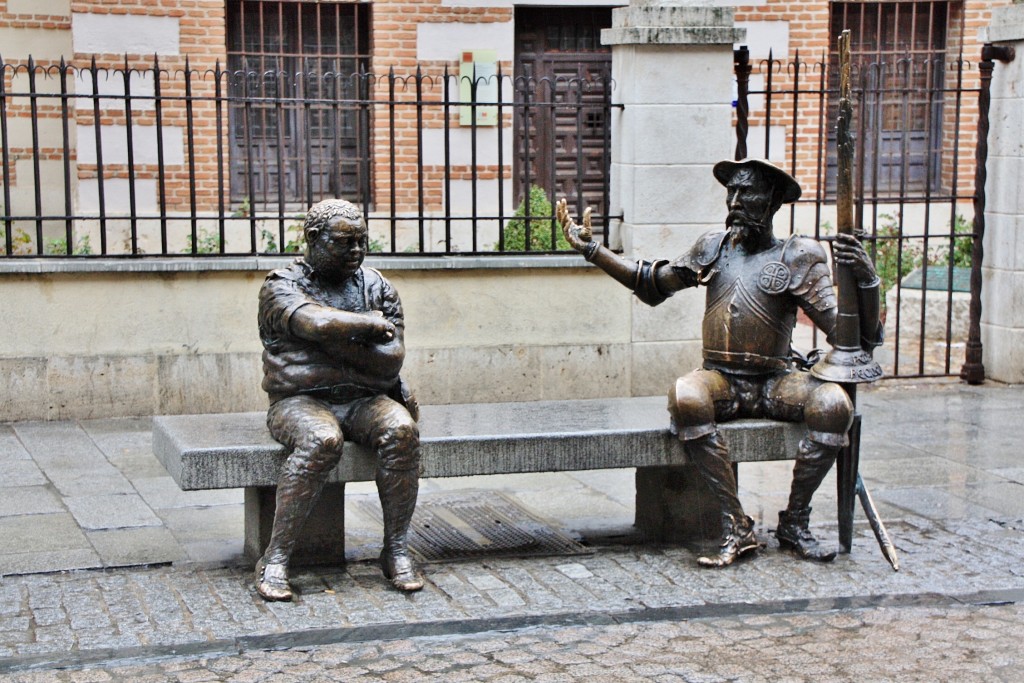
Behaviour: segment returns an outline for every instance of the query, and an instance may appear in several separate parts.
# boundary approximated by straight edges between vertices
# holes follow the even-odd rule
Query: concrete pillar
[[[613,28],[602,31],[602,42],[612,47],[612,75],[615,82],[614,102],[623,106],[612,120],[611,202],[613,211],[622,210],[622,223],[611,227],[628,258],[672,258],[683,253],[707,230],[723,225],[725,192],[711,174],[715,162],[732,157],[733,44],[744,40],[745,30],[734,27],[734,8],[681,0],[631,0],[629,7],[613,10]],[[666,394],[674,378],[700,366],[704,291],[684,291],[655,309],[634,300],[632,315],[632,395]],[[719,536],[718,504],[692,466],[639,469],[637,473],[637,526],[649,539],[673,542]]]
[[[992,23],[987,30],[986,42],[1014,48],[1017,58],[1008,62],[996,62],[992,77],[989,146],[987,168],[983,279],[981,328],[984,366],[987,377],[1007,383],[1024,383],[1024,195],[1021,191],[1021,183],[1024,178],[1024,72],[1024,5],[1018,0],[1016,4],[992,10]]]
[[[315,504],[301,532],[289,563],[293,566],[322,565],[341,565],[345,564],[344,483],[327,483]],[[244,491],[244,555],[249,562],[254,563],[262,556],[270,541],[276,507],[276,487],[247,487]]]
[[[725,192],[712,176],[712,166],[719,160],[732,157],[735,136],[731,123],[733,44],[744,39],[745,30],[734,28],[734,9],[685,0],[632,0],[628,7],[613,10],[613,28],[602,31],[602,42],[612,47],[613,102],[623,106],[612,118],[611,213],[622,212],[622,223],[610,226],[628,258],[672,258],[685,252],[702,232],[723,224]],[[631,395],[650,395],[666,391],[672,378],[701,365],[700,323],[703,311],[703,295],[685,291],[655,309],[634,300],[632,315]]]

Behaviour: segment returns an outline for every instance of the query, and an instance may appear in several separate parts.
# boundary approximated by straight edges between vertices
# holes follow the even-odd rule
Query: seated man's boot
[[[698,563],[700,567],[719,568],[729,566],[740,557],[759,548],[760,544],[754,531],[754,522],[752,518],[744,515],[738,519],[731,514],[723,514],[723,539],[717,556],[705,557],[698,557]]]
[[[803,559],[825,562],[831,562],[837,554],[835,549],[823,548],[809,531],[809,518],[811,510],[809,507],[794,511],[788,510],[779,512],[779,524],[776,531],[776,536],[782,549],[789,549]]]
[[[255,571],[255,584],[257,592],[265,601],[292,601],[293,593],[289,583],[286,565],[281,563],[268,563],[265,556],[258,561]]]
[[[416,502],[418,490],[418,470],[391,470],[379,467],[376,477],[383,515],[384,525],[384,547],[379,559],[383,574],[395,589],[405,592],[413,592],[422,589],[424,585],[424,579],[417,569],[408,549],[408,540],[409,528]]]
[[[417,569],[410,555],[406,552],[389,552],[386,548],[380,555],[379,560],[382,572],[395,589],[404,592],[413,592],[421,590],[424,585],[424,579]]]

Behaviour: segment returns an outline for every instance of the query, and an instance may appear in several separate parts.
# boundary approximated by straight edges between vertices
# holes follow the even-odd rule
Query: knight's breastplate
[[[790,274],[788,267],[780,261],[781,245],[753,255],[738,252],[726,244],[714,266],[715,274],[707,280],[706,308],[703,323],[703,349],[705,364],[738,373],[753,374],[782,370],[788,367],[792,334],[796,316],[796,303],[789,292]]]

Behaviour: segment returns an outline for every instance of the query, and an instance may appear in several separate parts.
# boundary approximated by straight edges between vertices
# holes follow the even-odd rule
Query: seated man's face
[[[340,281],[351,277],[359,268],[364,260],[367,249],[367,229],[361,221],[355,225],[342,217],[337,217],[318,235],[309,252],[310,265],[322,276],[331,281]]]
[[[770,209],[773,189],[771,183],[762,178],[761,174],[751,169],[742,169],[737,171],[727,184],[727,207],[729,211],[726,222],[736,241],[746,241],[765,231],[771,232],[770,217]]]

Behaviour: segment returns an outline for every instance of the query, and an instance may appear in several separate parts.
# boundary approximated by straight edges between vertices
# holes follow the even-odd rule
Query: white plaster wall
[[[784,162],[786,158],[786,130],[784,126],[769,126],[768,131],[769,152],[767,159],[777,164]],[[747,157],[765,159],[765,126],[751,125],[748,130],[747,143]]]
[[[735,27],[747,29],[747,39],[742,44],[748,45],[751,61],[767,59],[771,50],[773,59],[786,59],[789,55],[789,21],[757,21],[743,22],[737,21]],[[751,4],[745,2],[744,5]]]
[[[512,204],[512,183],[508,181],[501,183],[496,179],[491,180],[477,180],[476,185],[477,206],[476,213],[480,215],[497,215],[500,194],[505,214],[511,214],[516,207]],[[470,180],[455,180],[450,183],[452,212],[456,214],[469,215],[473,213],[472,208],[473,191],[474,183]]]
[[[92,111],[94,104],[92,96],[97,93],[100,97],[99,104],[101,111],[124,111],[125,83],[122,75],[100,71],[94,87],[91,71],[83,70],[75,73],[74,88],[77,96],[74,101],[75,108]],[[132,112],[155,110],[155,102],[152,98],[155,92],[152,72],[132,72],[129,76],[129,85],[132,98]]]
[[[65,205],[64,165],[61,160],[39,160],[40,190],[43,215],[65,215]],[[11,199],[13,212],[35,216],[35,183],[34,179],[35,165],[33,158],[28,157],[14,161],[15,175],[19,181],[11,187],[12,195]],[[72,163],[72,175],[75,168]]]
[[[65,145],[62,121],[58,118],[47,118],[37,118],[35,128],[40,148],[62,149]],[[31,117],[25,116],[12,116],[6,118],[8,139],[14,142],[14,146],[23,147],[31,147],[33,128]],[[69,126],[68,145],[70,149],[74,150],[76,130],[74,126]],[[19,174],[18,178],[21,185],[23,176]]]
[[[589,6],[618,7],[628,5],[628,0],[441,0],[441,6],[446,7],[504,8],[511,8],[517,6],[539,6],[552,7],[585,5]],[[759,0],[752,0],[755,4]],[[742,4],[751,4],[749,1]]]
[[[130,208],[130,185],[134,183],[136,206],[136,212],[144,214],[153,214],[159,211],[157,181],[152,179],[142,179],[108,178],[103,182],[105,209],[109,212],[127,214]],[[99,211],[99,181],[94,178],[78,180],[77,206],[79,212],[96,215]]]
[[[77,53],[161,55],[176,55],[180,53],[180,36],[179,21],[176,17],[119,14],[101,14],[73,13],[72,18],[73,49]]]
[[[462,127],[452,127],[448,129],[448,140],[451,165],[472,165],[473,128],[467,126]],[[476,161],[478,165],[496,165],[498,161],[498,128],[489,126],[485,127],[477,126],[476,131]],[[445,165],[445,130],[441,128],[426,128],[422,130],[424,161],[426,165]],[[506,166],[513,162],[513,151],[514,133],[511,128],[505,128],[502,132],[503,161]]]
[[[452,21],[444,22],[418,23],[417,28],[417,59],[427,61],[446,61],[458,59],[462,51],[481,49],[495,49],[499,60],[506,61],[514,59],[514,22],[466,23]]]
[[[128,164],[127,127],[122,125],[101,125],[101,140],[104,164]],[[154,164],[158,163],[156,126],[132,125],[132,139],[135,164]],[[164,165],[182,165],[185,159],[183,130],[179,127],[162,126]],[[78,125],[78,162],[85,164],[95,164],[97,159],[97,151],[94,126],[89,125]]]
[[[5,298],[5,324],[0,329],[0,399],[5,419],[48,419],[264,409],[267,399],[260,389],[260,347],[256,327],[257,294],[265,273],[261,271],[134,272],[0,275]],[[383,269],[402,296],[407,325],[405,375],[424,403],[517,400],[628,395],[631,387],[630,292],[591,267],[408,271]],[[577,296],[555,296],[551,293],[580,292],[586,302],[601,301],[601,306],[583,305]]]
[[[2,27],[0,31],[0,46],[2,46],[2,54],[6,60],[25,59],[30,55],[39,62],[43,60],[56,62],[63,56],[69,56],[72,52],[71,32],[37,28],[9,27]]]

